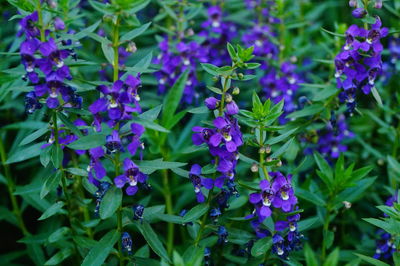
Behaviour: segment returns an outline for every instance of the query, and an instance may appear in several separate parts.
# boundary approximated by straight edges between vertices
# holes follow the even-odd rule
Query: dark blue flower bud
[[[132,248],[133,242],[132,244],[132,239],[129,233],[125,232],[123,232],[121,239],[122,244],[122,248],[124,252],[127,252],[130,256],[132,253]]]
[[[141,220],[142,222],[144,210],[144,206],[139,204],[140,205],[135,205],[132,207],[134,215],[133,214],[133,219],[136,220]]]

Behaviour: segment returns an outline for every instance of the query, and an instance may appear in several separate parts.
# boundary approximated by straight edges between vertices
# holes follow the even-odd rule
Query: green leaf
[[[339,248],[336,248],[330,253],[326,259],[326,260],[323,265],[324,266],[336,266],[338,264],[339,258]]]
[[[7,159],[6,164],[10,164],[19,162],[27,160],[33,158],[37,156],[41,153],[42,149],[40,148],[42,147],[44,143],[42,142],[26,147],[28,146],[25,146],[14,153]]]
[[[59,145],[54,145],[56,144],[52,145],[50,153],[51,155],[51,160],[53,164],[53,166],[57,169],[61,166],[63,158],[63,151]]]
[[[80,265],[85,266],[95,266],[102,265],[108,256],[110,252],[115,244],[120,238],[120,233],[115,230],[109,232],[104,236],[100,239],[100,240],[89,252],[86,256],[82,264]]]
[[[216,87],[211,86],[207,86],[207,90],[208,89],[217,94],[221,95],[223,94],[222,90]]]
[[[151,24],[151,22],[144,24],[139,27],[128,32],[123,35],[122,36],[120,40],[122,42],[126,41],[130,41],[136,37],[140,35],[147,30],[147,29]]]
[[[45,167],[47,167],[48,163],[49,163],[51,158],[50,157],[51,145],[48,146],[41,150],[40,155],[40,160],[41,164]]]
[[[19,145],[20,146],[22,146],[30,143],[34,141],[48,132],[48,128],[46,126],[35,131],[23,139]]]
[[[57,115],[67,128],[71,130],[76,136],[81,137],[82,137],[82,133],[69,119],[69,118],[62,113],[58,112]]]
[[[277,158],[285,152],[286,152],[286,151],[290,146],[295,138],[296,137],[294,137],[290,139],[283,145],[277,150],[273,153],[272,153],[270,157],[273,158]]]
[[[309,266],[318,266],[318,262],[315,254],[313,250],[311,249],[309,244],[307,243],[304,247],[304,254],[306,261],[306,265]]]
[[[266,144],[272,145],[280,142],[284,140],[294,133],[298,128],[294,128],[294,129],[289,130],[284,133],[283,134],[273,138],[271,138],[268,140],[267,140]]]
[[[78,40],[87,36],[87,34],[92,32],[100,25],[101,21],[102,20],[99,20],[92,25],[88,27],[81,30],[75,34],[71,35],[73,39]]]
[[[171,162],[163,161],[160,159],[155,159],[157,160],[146,161],[144,160],[135,162],[139,167],[143,173],[148,174],[150,174],[157,170],[168,169],[178,168],[186,165],[186,163],[176,162]]]
[[[194,221],[203,215],[208,211],[209,207],[210,206],[204,203],[202,204],[197,205],[187,212],[183,218],[183,223],[193,222]]]
[[[138,117],[142,118],[141,119],[153,121],[156,120],[161,110],[162,106],[162,104],[161,104],[145,112],[141,113]]]
[[[218,69],[220,69],[216,66],[208,63],[201,63],[202,68],[207,72],[212,75],[214,76],[218,76],[219,75],[218,73]]]
[[[56,214],[63,213],[65,214],[67,212],[61,208],[66,204],[64,202],[60,201],[55,203],[52,206],[46,210],[38,219],[39,220],[43,220],[48,218]]]
[[[71,248],[64,248],[54,255],[48,260],[46,261],[44,265],[60,265],[62,261],[69,257],[73,254],[73,249]]]
[[[332,183],[333,179],[333,173],[331,168],[327,161],[317,152],[314,152],[314,157],[316,164],[317,162],[318,167],[321,171],[322,173],[328,177],[330,183]]]
[[[107,191],[102,200],[100,206],[100,215],[101,219],[106,219],[114,215],[115,212],[121,204],[122,200],[122,192],[121,188],[113,187]]]
[[[383,105],[382,100],[379,93],[374,85],[371,90],[373,96],[378,104],[378,105],[382,106]]]
[[[112,45],[112,43],[106,39],[105,39],[106,41],[101,42],[101,47],[104,55],[108,62],[112,65],[113,65],[114,61],[114,51]]]
[[[389,266],[389,264],[387,264],[379,260],[375,259],[371,257],[366,256],[358,253],[355,253],[353,254],[357,256],[364,261],[369,263],[373,265],[380,266]]]
[[[94,134],[92,135],[84,136],[66,146],[72,149],[79,150],[86,150],[104,145],[106,141],[106,136],[103,134]]]
[[[312,228],[312,227],[320,221],[319,217],[312,217],[314,218],[309,218],[302,220],[298,223],[298,231],[302,232]]]
[[[88,176],[88,172],[86,170],[78,168],[66,168],[65,170],[73,175],[82,176]]]
[[[297,188],[295,192],[296,196],[297,196],[314,204],[320,206],[325,206],[326,202],[318,195],[307,190],[301,188]]]
[[[42,186],[40,194],[40,198],[42,199],[51,191],[55,190],[59,184],[61,180],[62,176],[62,172],[61,171],[57,171],[57,172],[52,174],[47,177],[43,185]]]
[[[272,238],[270,237],[267,237],[260,239],[255,242],[251,250],[251,255],[255,257],[257,257],[263,255],[271,248],[272,244]]]
[[[390,168],[394,170],[394,172],[396,172],[399,176],[400,174],[400,163],[396,161],[393,157],[389,156],[387,156],[388,164]]]
[[[64,226],[58,229],[54,232],[48,237],[48,242],[50,243],[54,243],[65,238],[65,235],[70,232],[70,230],[69,228]]]
[[[233,62],[233,59],[237,59],[237,54],[233,46],[228,42],[227,45],[227,49],[231,59],[232,59]]]
[[[137,227],[145,239],[148,244],[155,253],[169,263],[171,263],[171,262],[165,249],[162,243],[159,239],[157,235],[152,228],[148,222],[144,221],[143,223],[136,223]]]
[[[180,101],[181,100],[188,76],[189,72],[187,69],[184,73],[183,72],[169,91],[167,95],[165,96],[163,106],[162,121],[162,125],[167,125],[174,115],[179,105]]]
[[[294,112],[286,116],[286,118],[291,119],[304,117],[314,115],[324,110],[326,108],[321,104],[316,104],[308,106],[307,106],[301,110]]]

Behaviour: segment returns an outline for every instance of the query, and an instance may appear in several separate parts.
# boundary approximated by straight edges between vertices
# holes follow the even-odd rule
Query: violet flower
[[[126,194],[131,196],[132,195],[136,194],[138,190],[138,183],[144,183],[147,179],[147,175],[146,175],[141,172],[136,164],[128,158],[126,158],[123,163],[124,174],[117,176],[114,180],[116,187],[121,188],[125,186],[125,184],[126,184],[130,185],[126,188]]]

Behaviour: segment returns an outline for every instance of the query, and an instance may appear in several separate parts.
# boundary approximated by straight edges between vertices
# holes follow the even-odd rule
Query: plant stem
[[[3,141],[3,140],[0,136],[0,155],[5,174],[4,175],[7,181],[7,185],[8,191],[12,206],[12,211],[16,218],[18,223],[18,226],[22,232],[24,236],[26,236],[30,235],[25,225],[24,221],[22,217],[22,213],[19,206],[16,198],[14,194],[15,189],[15,185],[11,175],[11,172],[8,164],[6,164],[7,157],[4,146]]]
[[[164,195],[166,206],[167,214],[173,214],[173,209],[172,198],[170,189],[169,184],[168,170],[164,168],[163,173],[163,177]],[[169,255],[171,255],[173,250],[174,238],[174,224],[170,222],[168,223],[167,244],[167,250]]]
[[[38,19],[39,24],[40,28],[40,38],[41,42],[44,42],[45,40],[45,29],[43,21],[42,9],[41,4],[41,0],[37,0],[37,5]]]
[[[259,164],[264,174],[266,180],[267,179],[269,182],[269,175],[267,170],[264,164],[265,162],[265,152],[260,152],[259,160]],[[264,132],[262,128],[262,126],[259,127],[260,133],[260,137],[259,142],[261,149],[264,145],[263,136]]]
[[[119,54],[118,50],[119,46],[119,33],[120,19],[119,14],[116,14],[116,20],[113,27],[113,31],[112,35],[113,41],[113,56],[114,60],[113,65],[113,83],[119,79]],[[122,235],[123,231],[122,216],[122,205],[120,205],[117,210],[117,231]],[[120,172],[120,156],[119,152],[116,152],[114,160],[115,176],[118,176]],[[124,265],[124,258],[122,250],[122,244],[120,239],[118,242],[118,249],[119,265],[122,266]],[[117,130],[119,127],[119,123],[115,127]]]
[[[70,196],[67,189],[68,188],[67,183],[65,172],[63,166],[61,161],[59,165],[55,167],[59,167],[58,171],[61,171],[61,177],[62,189],[66,199],[67,212],[68,220],[70,225],[72,237],[76,235],[77,235],[75,229],[74,230],[72,219],[73,221],[72,204],[71,198]],[[59,142],[59,138],[57,120],[57,111],[54,111],[52,117],[54,136],[55,141],[54,145],[56,145],[57,149],[61,149],[60,143]],[[74,240],[73,242],[75,253],[79,257],[80,252],[79,254],[77,246]],[[75,257],[75,261],[80,261],[78,257]]]
[[[228,83],[231,77],[230,78],[230,75],[224,77],[224,83],[222,92],[221,99],[218,112],[219,116],[222,116],[224,108],[226,94],[229,88]],[[207,211],[203,216],[201,222],[200,228],[194,244],[196,247],[201,239],[206,224],[205,223],[208,215]],[[209,192],[207,200],[207,205],[210,205],[212,198],[213,191],[214,187],[209,191]],[[218,157],[215,157],[215,164],[217,167],[218,163]],[[232,74],[236,68],[236,65],[232,65]],[[215,171],[213,179],[215,179],[216,172]]]

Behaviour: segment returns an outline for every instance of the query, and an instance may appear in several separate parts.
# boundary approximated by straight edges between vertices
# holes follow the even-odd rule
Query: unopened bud
[[[279,160],[276,165],[277,167],[281,167],[282,166],[282,162],[283,161]]]
[[[269,145],[268,144],[265,148],[265,152],[268,154],[271,153],[271,146]]]
[[[128,52],[135,53],[137,50],[136,44],[133,42],[129,42],[127,47],[126,50]]]
[[[384,160],[382,159],[378,159],[377,164],[381,166],[384,165]]]
[[[357,0],[350,0],[349,2],[349,6],[352,7],[357,7]]]
[[[255,163],[253,163],[250,169],[252,171],[250,172],[256,173],[254,172],[258,172],[258,165]]]
[[[228,103],[232,102],[233,99],[231,94],[227,93],[225,96],[225,100],[227,104]]]
[[[343,203],[345,208],[348,209],[350,209],[352,206],[351,202],[345,201],[341,202]]]
[[[383,5],[382,1],[383,2],[382,0],[376,0],[375,3],[374,7],[378,9],[381,9]]]
[[[265,147],[261,147],[259,150],[259,152],[260,154],[264,154],[266,152]]]
[[[194,34],[194,32],[192,28],[189,28],[186,33],[187,36],[193,36]]]
[[[292,63],[296,63],[297,61],[297,57],[296,56],[292,56],[291,55],[290,60]]]
[[[215,75],[212,79],[214,80],[212,81],[216,81],[214,82],[218,81],[218,77],[216,76]]]
[[[241,73],[238,73],[237,75],[239,79],[243,79],[244,77],[245,76]]]
[[[235,87],[232,92],[233,95],[237,95],[241,92],[240,91],[239,87]]]
[[[267,157],[266,160],[266,162],[271,162],[273,159],[271,157]]]

